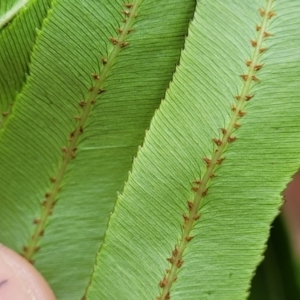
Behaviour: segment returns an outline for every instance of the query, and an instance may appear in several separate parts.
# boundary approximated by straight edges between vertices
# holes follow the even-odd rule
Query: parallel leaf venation
[[[77,123],[75,129],[70,134],[68,142],[68,145],[62,147],[63,157],[60,167],[56,175],[51,177],[50,180],[52,184],[51,189],[45,193],[45,199],[42,203],[42,209],[41,216],[33,221],[36,226],[35,230],[30,239],[28,245],[24,246],[22,255],[31,262],[34,263],[33,256],[40,248],[38,245],[41,236],[43,236],[49,216],[52,215],[53,211],[61,186],[64,177],[69,164],[76,156],[77,145],[80,137],[84,132],[86,122],[94,105],[98,96],[105,92],[103,85],[117,57],[123,48],[129,45],[126,39],[131,30],[133,24],[138,15],[137,12],[140,1],[136,0],[133,4],[124,4],[125,8],[122,12],[125,15],[123,21],[124,25],[118,29],[118,37],[110,37],[109,40],[114,46],[109,54],[106,58],[102,57],[102,62],[103,66],[99,74],[95,73],[90,74],[95,83],[89,88],[89,94],[86,100],[81,100],[78,104],[82,109],[82,113],[74,117]]]
[[[113,208],[117,190],[122,190],[138,146],[142,143],[145,130],[149,125],[151,117],[163,97],[179,59],[189,21],[194,11],[194,0],[168,0],[163,6],[172,8],[172,14],[166,16],[157,0],[142,1],[134,29],[125,40],[131,43],[120,52],[104,82],[104,89],[92,109],[77,143],[76,157],[69,163],[58,195],[53,214],[49,216],[44,235],[39,241],[40,250],[34,254],[35,266],[45,277],[59,299],[80,298],[84,292],[94,265],[95,254],[102,244],[109,216]],[[63,147],[68,147],[70,134],[78,125],[76,118],[82,115],[83,109],[78,103],[89,98],[89,88],[95,84],[92,74],[100,74],[103,67],[102,57],[107,59],[114,46],[109,38],[118,38],[117,28],[123,27],[123,1],[94,1],[84,2],[78,0],[66,1],[52,1],[53,6],[39,34],[36,46],[31,54],[30,73],[1,135],[0,152],[1,208],[0,212],[1,242],[20,253],[37,226],[33,222],[41,217],[41,203],[52,187],[62,163]]]
[[[207,169],[203,176],[194,179],[192,189],[195,193],[194,199],[187,202],[187,210],[183,214],[183,234],[178,245],[176,244],[171,256],[167,260],[171,263],[171,268],[167,269],[163,278],[158,284],[162,288],[162,292],[158,299],[165,300],[170,299],[170,292],[173,282],[177,280],[178,269],[182,266],[184,262],[182,258],[185,250],[188,244],[194,237],[190,234],[195,224],[200,218],[199,210],[202,198],[206,196],[209,191],[208,186],[215,176],[215,170],[224,160],[227,157],[223,155],[229,143],[236,141],[237,137],[232,135],[241,125],[239,121],[246,113],[244,109],[246,102],[252,99],[254,95],[250,94],[252,86],[259,81],[255,74],[264,66],[259,61],[263,53],[267,50],[263,45],[264,40],[273,35],[267,31],[268,21],[276,15],[272,8],[273,0],[267,0],[265,9],[259,8],[258,11],[262,19],[260,24],[256,26],[257,37],[249,42],[254,50],[253,50],[251,59],[246,59],[246,65],[248,68],[248,72],[239,76],[244,83],[240,92],[235,98],[237,103],[232,105],[231,110],[233,112],[226,128],[221,128],[222,137],[211,138],[216,147],[210,158],[204,157],[203,159]]]
[[[198,187],[193,181],[201,181],[224,137],[223,131],[227,133],[234,115],[238,115],[237,128],[233,128],[222,155],[225,159],[220,166],[213,170],[214,178],[208,182],[206,195],[202,198],[199,210],[201,217],[195,223],[189,236],[193,236],[184,251],[183,262],[171,291],[173,299],[246,299],[250,278],[256,265],[261,259],[271,220],[278,212],[281,201],[280,192],[296,168],[297,161],[288,156],[293,153],[291,144],[277,145],[278,133],[282,137],[288,130],[278,117],[281,103],[290,97],[292,92],[283,87],[289,82],[286,78],[281,84],[280,73],[288,74],[288,56],[283,57],[280,47],[291,56],[290,44],[299,49],[299,42],[289,39],[287,34],[282,32],[278,21],[288,19],[276,3],[274,8],[279,17],[268,20],[268,32],[274,35],[264,38],[257,64],[248,66],[253,56],[260,33],[255,26],[261,26],[264,18],[258,8],[265,10],[266,4],[265,0],[245,1],[199,1],[194,20],[191,24],[179,67],[175,73],[166,97],[153,119],[143,145],[134,161],[133,168],[123,192],[119,196],[106,233],[105,241],[98,256],[97,266],[89,296],[94,298],[153,299],[160,293],[166,271],[171,265],[166,259],[171,258],[183,236],[183,212],[188,217],[187,199],[193,204]],[[290,104],[288,116],[283,119],[290,124],[294,118]],[[243,99],[241,99],[243,87],[251,78],[251,90],[247,88]],[[273,81],[278,83],[281,94],[275,93]],[[281,67],[274,65],[274,57],[280,57]],[[289,164],[275,159],[280,157],[288,158]],[[244,108],[239,106],[240,102],[247,103]],[[283,131],[274,131],[277,126]],[[290,41],[282,45],[284,39]],[[130,281],[130,289],[125,287]],[[297,25],[288,25],[295,29]],[[283,91],[288,93],[284,98]]]
[[[30,64],[32,51],[37,41],[39,35],[39,31],[42,27],[46,19],[51,6],[51,0],[45,0],[43,1],[33,1],[27,5],[26,9],[22,9],[10,24],[1,31],[0,40],[0,114],[0,129],[5,128],[4,124],[12,114],[15,101],[20,94],[26,82],[27,75],[30,74]]]

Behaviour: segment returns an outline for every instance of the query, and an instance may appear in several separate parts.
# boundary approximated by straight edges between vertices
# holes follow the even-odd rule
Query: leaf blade
[[[29,72],[30,56],[34,45],[38,37],[38,31],[42,26],[43,21],[46,17],[50,6],[50,0],[46,0],[44,1],[36,1],[29,3],[26,9],[22,9],[12,22],[2,29],[0,37],[0,96],[1,100],[0,105],[0,109],[1,113],[0,118],[0,129],[2,129],[6,120],[12,111],[12,107],[18,95],[21,91],[26,81],[26,76]]]
[[[96,103],[83,129],[76,152],[76,157],[70,162],[61,182],[61,191],[53,187],[60,171],[64,152],[71,134],[78,121],[73,117],[80,115],[83,109],[79,104],[85,97],[93,83],[91,74],[101,72],[102,56],[106,58],[114,46],[109,39],[117,36],[117,28],[122,26],[123,16],[120,10],[124,9],[122,1],[107,1],[83,3],[79,1],[56,1],[53,6],[32,55],[32,63],[30,67],[30,76],[17,102],[13,112],[5,124],[0,144],[1,176],[1,202],[0,219],[1,241],[17,251],[22,251],[22,247],[27,245],[41,215],[42,202],[47,199],[46,193],[53,192],[58,193],[57,202],[39,244],[40,248],[33,258],[37,267],[50,283],[56,294],[60,299],[78,298],[83,295],[91,273],[95,254],[101,243],[109,214],[112,209],[117,191],[121,189],[125,180],[137,147],[141,143],[144,132],[155,109],[163,96],[179,57],[189,19],[193,11],[194,1],[166,1],[164,6],[173,8],[175,12],[166,18],[157,5],[158,1],[143,2],[134,30],[127,40],[131,43],[121,51],[105,81],[106,92],[99,95],[101,100]],[[154,30],[160,24],[161,31]]]
[[[289,75],[293,65],[293,78],[299,74],[299,63],[296,58],[300,45],[290,33],[299,31],[298,20],[294,17],[300,8],[293,0],[274,4],[274,10],[279,17],[268,21],[268,30],[275,35],[264,41],[256,30],[257,21],[266,24],[272,1],[234,2],[230,3],[199,1],[177,72],[166,97],[153,119],[143,147],[139,152],[131,174],[123,192],[119,197],[107,231],[107,237],[98,256],[97,265],[89,295],[90,299],[104,298],[122,299],[152,299],[160,295],[160,287],[167,285],[164,281],[171,266],[168,261],[183,238],[183,213],[188,214],[187,200],[195,198],[191,190],[193,181],[201,179],[207,168],[203,158],[213,158],[216,148],[211,139],[223,137],[220,128],[225,128],[233,120],[231,106],[238,105],[234,99],[243,89],[242,74],[256,75],[245,62],[255,50],[265,65],[258,73],[260,85],[255,78],[251,90],[256,96],[244,105],[248,114],[240,116],[241,127],[234,132],[238,140],[229,144],[223,153],[226,158],[216,170],[208,186],[208,192],[200,206],[200,219],[191,232],[193,239],[189,242],[183,257],[184,262],[171,289],[171,299],[246,299],[252,272],[261,259],[271,222],[277,214],[281,201],[280,193],[299,166],[298,146],[299,118],[295,112],[299,110],[299,89]],[[269,49],[258,51],[252,48],[250,40],[257,38],[258,45]],[[281,106],[287,99],[291,99],[283,117]],[[267,15],[258,10],[266,6]],[[284,141],[279,147],[277,140]],[[289,30],[282,31],[285,25]]]

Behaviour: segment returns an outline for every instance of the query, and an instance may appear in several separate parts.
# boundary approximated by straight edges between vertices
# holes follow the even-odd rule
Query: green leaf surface
[[[300,74],[300,39],[300,3],[292,0],[218,1],[199,0],[194,19],[191,24],[183,53],[172,83],[160,108],[153,118],[143,146],[134,162],[132,172],[111,216],[104,243],[100,250],[87,299],[173,299],[208,299],[223,300],[246,299],[251,278],[255,268],[261,260],[271,223],[277,214],[282,201],[281,193],[299,166],[300,128],[300,87],[298,83]]]
[[[0,33],[0,113],[0,129],[2,128],[5,121],[12,110],[12,106],[15,100],[22,88],[26,80],[26,76],[29,72],[30,56],[33,47],[35,43],[38,31],[41,27],[44,19],[47,15],[51,0],[44,0],[42,1],[32,1],[26,8],[21,10],[21,11],[11,24],[7,25]]]
[[[117,191],[121,191],[135,154],[153,114],[164,95],[179,58],[189,22],[194,11],[195,1],[164,1],[163,8],[159,1],[137,1],[134,9],[125,7],[123,1],[68,1],[52,1],[52,7],[44,21],[30,56],[29,75],[21,92],[10,98],[17,98],[0,133],[0,242],[21,253],[38,268],[51,285],[58,299],[80,299],[85,293],[93,267],[96,253],[102,242],[108,218],[117,195]],[[20,92],[26,68],[19,71],[14,69],[1,75],[2,86],[11,81],[11,76],[16,76]],[[21,40],[20,28],[3,42]],[[27,43],[33,43],[30,34],[26,32]],[[20,48],[11,56],[24,54]],[[1,95],[1,102],[5,104],[6,98]],[[172,10],[172,14],[165,14],[167,10]],[[11,92],[15,87],[9,86]],[[5,87],[0,91],[6,93]],[[118,28],[124,29],[119,33]]]
[[[8,22],[12,20],[18,13],[21,10],[28,4],[29,0],[2,0],[0,3],[0,29],[4,26],[6,26]]]

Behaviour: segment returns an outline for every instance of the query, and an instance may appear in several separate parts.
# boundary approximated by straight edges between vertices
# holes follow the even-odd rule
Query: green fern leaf
[[[119,196],[107,230],[105,241],[100,250],[87,299],[198,299],[223,300],[246,299],[251,278],[255,268],[261,260],[271,223],[277,214],[282,201],[281,193],[299,166],[300,128],[300,88],[299,84],[300,64],[299,58],[300,48],[300,6],[298,1],[257,0],[253,1],[199,1],[188,35],[180,63],[164,101],[153,119],[143,146],[139,151],[123,193]]]
[[[22,37],[19,22],[19,13],[2,32],[1,48],[26,38],[26,59],[19,63],[20,71],[5,69],[0,78],[2,113],[6,113],[7,105],[13,104],[0,132],[0,241],[20,253],[35,265],[50,283],[58,299],[79,299],[84,295],[92,272],[95,256],[102,242],[108,218],[113,207],[117,192],[121,190],[134,156],[152,116],[165,92],[180,56],[189,21],[194,11],[194,1],[165,1],[162,9],[159,1],[136,1],[133,8],[122,1],[89,1],[52,1],[51,10],[46,9],[47,16],[40,14],[41,29],[35,37],[27,33]],[[10,57],[0,56],[7,66],[13,63],[13,57],[24,53],[19,47]],[[29,13],[21,28],[36,24]],[[7,91],[12,93],[8,101],[4,96]],[[17,84],[11,83],[13,77],[17,77]],[[7,30],[12,30],[9,37],[5,37]],[[172,14],[166,14],[165,10],[172,10]],[[30,61],[28,70],[24,67]]]

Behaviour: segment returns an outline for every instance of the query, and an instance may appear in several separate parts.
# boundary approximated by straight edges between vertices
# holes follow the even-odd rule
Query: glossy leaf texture
[[[179,59],[189,22],[194,14],[195,1],[165,1],[162,6],[159,1],[134,1],[134,7],[121,1],[95,1],[59,0],[51,2],[51,9],[40,15],[39,21],[42,26],[35,39],[28,33],[21,34],[21,30],[34,25],[34,18],[29,16],[9,37],[5,37],[6,32],[16,24],[20,14],[1,33],[1,47],[8,47],[23,40],[29,45],[24,52],[19,47],[10,55],[1,58],[7,66],[13,65],[12,57],[26,55],[25,63],[19,63],[21,69],[11,68],[0,75],[2,112],[6,114],[7,104],[12,105],[0,133],[0,242],[21,253],[36,266],[49,282],[58,299],[79,299],[84,296],[92,272],[96,254],[102,242],[109,215],[112,210],[117,194],[122,188],[132,164],[132,159],[143,139],[144,133],[154,112],[164,95]],[[10,84],[16,76],[17,85]],[[13,95],[7,100],[6,91]],[[26,15],[29,9],[19,11]],[[164,13],[172,8],[172,14]]]
[[[104,242],[99,253],[91,285],[87,294],[89,299],[196,299],[225,300],[246,299],[255,268],[262,259],[271,223],[277,214],[282,201],[281,193],[299,167],[300,127],[300,87],[298,83],[300,71],[300,41],[297,37],[300,32],[300,2],[291,0],[215,1],[198,1],[194,18],[190,26],[183,53],[169,89],[159,109],[153,118],[143,145],[134,161],[132,171],[110,219]]]

